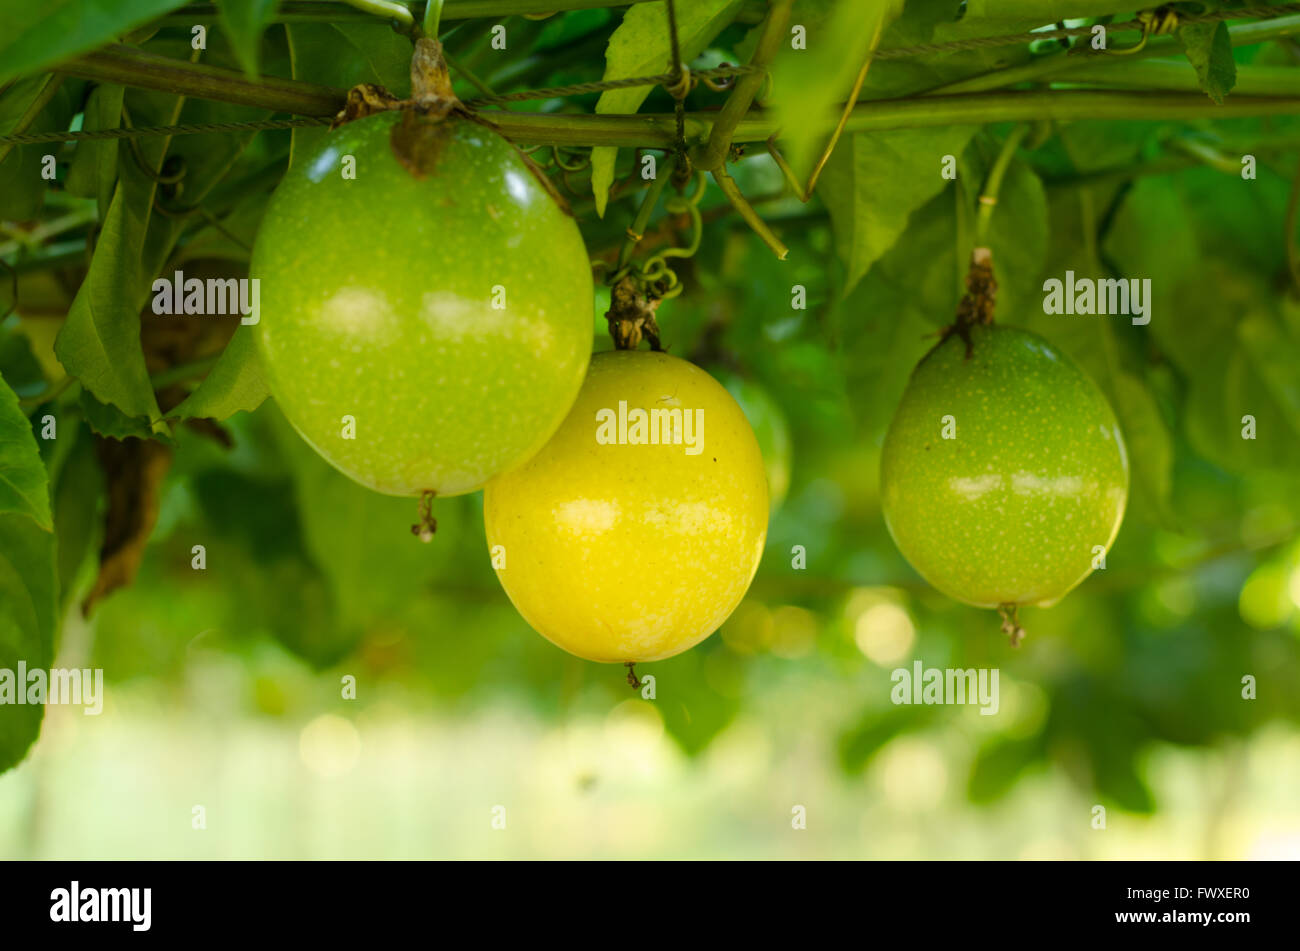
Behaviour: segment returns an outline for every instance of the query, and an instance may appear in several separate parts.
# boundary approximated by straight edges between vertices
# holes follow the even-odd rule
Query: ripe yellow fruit
[[[662,353],[617,351],[595,355],[574,407],[548,444],[527,463],[489,482],[484,493],[486,534],[501,583],[519,612],[543,636],[579,657],[601,662],[653,661],[688,650],[718,628],[742,599],[757,569],[765,542],[769,508],[764,464],[757,441],[740,407],[721,385],[699,367]]]

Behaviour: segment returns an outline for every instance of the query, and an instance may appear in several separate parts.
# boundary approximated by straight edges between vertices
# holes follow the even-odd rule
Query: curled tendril
[[[160,169],[154,170],[144,157],[137,140],[132,137],[127,137],[130,153],[140,171],[148,177],[161,185],[173,186],[178,185],[188,172],[188,168],[183,156],[170,156],[165,159]],[[170,164],[171,171],[167,171]]]
[[[591,157],[590,150],[582,150],[574,161],[566,162],[560,146],[553,146],[552,151],[554,164],[566,172],[577,172],[591,166]]]
[[[684,198],[675,196],[665,201],[665,210],[670,214],[677,215],[685,213],[689,215],[691,223],[690,237],[685,247],[671,247],[659,252],[650,259],[650,263],[659,259],[676,258],[689,258],[694,256],[701,246],[703,231],[702,217],[697,204]]]
[[[698,171],[694,177],[693,186],[690,192],[684,195],[685,200],[697,208],[701,200],[707,189],[707,183],[708,177],[706,172]]]
[[[1156,8],[1137,12],[1135,19],[1142,24],[1142,35],[1135,45],[1108,51],[1113,55],[1128,55],[1136,53],[1145,48],[1149,38],[1154,35],[1163,35],[1175,32],[1181,24],[1180,13],[1167,3]],[[1208,11],[1208,6],[1203,3],[1198,3],[1201,15]]]
[[[715,79],[707,76],[700,76],[699,79],[708,88],[716,92],[720,92],[728,90],[735,84],[737,76],[727,76],[719,77]],[[726,61],[719,64],[719,68],[730,66]]]

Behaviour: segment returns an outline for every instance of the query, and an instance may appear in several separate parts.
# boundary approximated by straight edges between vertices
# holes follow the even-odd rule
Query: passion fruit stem
[[[625,662],[625,665],[628,669],[627,681],[634,690],[639,690],[641,686],[641,682],[637,677],[635,671],[635,662]]]
[[[1002,622],[1001,630],[1008,635],[1012,647],[1019,647],[1025,633],[1024,628],[1020,626],[1018,619],[1018,605],[1014,603],[1003,603],[998,609]]]
[[[971,328],[978,325],[988,326],[993,324],[996,305],[997,284],[993,269],[993,258],[991,248],[979,246],[972,250],[970,267],[965,279],[967,291],[959,303],[954,323],[940,331],[940,345],[954,334],[960,336],[965,345],[965,356],[968,360],[972,353]]]
[[[390,110],[412,110],[436,122],[452,113],[467,115],[467,111],[454,92],[448,66],[439,41],[426,35],[416,40],[410,68],[412,91],[410,99],[400,99],[380,84],[362,83],[349,89],[344,109],[339,112],[331,124],[331,130],[352,121]]]
[[[1008,134],[988,174],[978,200],[979,204],[976,225],[976,246],[972,249],[970,266],[965,280],[967,292],[959,303],[954,324],[941,331],[941,344],[955,332],[961,337],[966,347],[966,359],[970,358],[972,351],[970,328],[977,325],[991,325],[994,321],[997,285],[993,270],[993,258],[989,240],[990,224],[1002,182],[1016,151],[1032,127],[1028,124],[1020,123]]]
[[[444,5],[444,0],[428,0],[422,24],[423,32],[428,36],[436,39],[439,31],[441,17]]]
[[[1001,185],[1014,154],[1032,127],[1026,123],[1019,123],[1007,136],[989,172],[979,199],[976,228],[976,245],[986,245],[993,211],[996,206]]]
[[[426,115],[440,118],[461,107],[460,101],[454,92],[448,66],[439,41],[429,36],[424,36],[417,39],[411,62],[412,103],[417,110]]]
[[[427,489],[421,494],[419,505],[419,521],[411,526],[411,532],[423,542],[427,543],[432,541],[437,527],[436,519],[432,515],[431,506],[436,494],[435,490]]]

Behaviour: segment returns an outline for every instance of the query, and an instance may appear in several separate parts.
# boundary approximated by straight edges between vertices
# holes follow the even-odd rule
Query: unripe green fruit
[[[975,326],[970,331],[971,353],[956,333],[934,348],[915,368],[884,442],[881,467],[882,504],[886,523],[902,554],[929,583],[949,596],[977,606],[1054,603],[1082,581],[1115,539],[1125,511],[1129,474],[1125,445],[1113,412],[1097,385],[1070,359],[1036,334],[1000,326]]]
[[[428,489],[446,497],[471,491],[534,454],[559,426],[580,388],[590,355],[593,299],[589,260],[577,228],[507,140],[479,124],[449,116],[432,173],[418,178],[397,160],[389,136],[401,114],[392,110],[348,123],[328,135],[314,152],[299,157],[271,199],[254,248],[250,275],[260,280],[259,347],[271,391],[295,429],[329,462],[363,485],[393,495],[417,495]],[[342,175],[347,156],[355,160],[355,179]]]

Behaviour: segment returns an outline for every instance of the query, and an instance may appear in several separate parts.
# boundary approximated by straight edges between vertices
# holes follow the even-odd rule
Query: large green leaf
[[[895,243],[913,212],[941,191],[946,183],[939,172],[943,156],[960,154],[976,129],[970,126],[953,127],[856,134],[839,144],[821,176],[817,189],[831,216],[837,248],[849,272],[844,290],[848,294],[881,256]]]
[[[1260,382],[1281,411],[1282,416],[1289,424],[1289,430],[1279,434],[1281,438],[1291,438],[1300,443],[1300,371],[1300,341],[1271,315],[1260,312],[1247,317],[1238,324],[1237,338],[1250,361]]]
[[[145,270],[142,263],[154,196],[154,183],[132,165],[126,165],[96,241],[93,259],[56,342],[56,354],[68,373],[79,378],[84,386],[102,402],[115,405],[128,415],[156,419],[159,413],[140,345],[140,310],[146,299],[153,270]]]
[[[967,784],[967,795],[972,803],[989,803],[1002,798],[1031,767],[1042,758],[1044,745],[1042,737],[1008,739],[999,737],[985,744],[977,753]]]
[[[912,215],[903,234],[840,304],[846,383],[863,438],[881,440],[914,365],[936,343],[935,329],[951,324],[962,289],[959,281],[968,264],[969,248],[958,249],[954,191],[950,189],[935,196]],[[1012,161],[1000,192],[997,213],[993,216],[989,237],[999,286],[997,320],[1023,326],[1026,314],[1041,310],[1040,275],[1049,234],[1045,198],[1041,182],[1025,163]],[[983,166],[976,158],[962,158],[960,175],[968,181],[982,181]]]
[[[456,499],[434,503],[433,513],[439,525],[433,541],[426,546],[411,534],[410,526],[418,520],[418,500],[380,495],[352,481],[314,452],[269,403],[263,413],[275,417],[277,440],[292,476],[301,520],[304,545],[329,582],[338,603],[340,621],[345,625],[367,623],[394,611],[463,557],[463,508]]]
[[[156,17],[182,6],[186,0],[42,0],[0,0],[0,23],[5,24],[0,36],[0,84],[18,76],[32,74],[45,67],[99,46]]]
[[[1300,468],[1300,418],[1294,410],[1295,372],[1285,368],[1297,345],[1268,302],[1275,300],[1256,267],[1273,274],[1281,266],[1282,250],[1256,232],[1280,232],[1281,208],[1271,206],[1267,181],[1250,182],[1199,169],[1179,176],[1173,182],[1150,179],[1137,182],[1126,196],[1104,245],[1108,255],[1127,276],[1152,277],[1154,312],[1147,330],[1187,383],[1186,401],[1179,416],[1195,449],[1224,468],[1239,472]],[[1257,438],[1242,438],[1243,416],[1255,418]]]
[[[74,593],[74,587],[79,568],[85,560],[98,527],[99,500],[104,488],[104,478],[95,456],[95,441],[86,427],[74,428],[73,420],[67,420],[68,426],[60,430],[62,440],[72,440],[73,444],[55,479],[52,491],[57,552],[57,569],[60,597],[60,613]]]
[[[56,612],[55,540],[53,534],[42,529],[26,516],[0,515],[0,670],[17,672],[19,662],[24,662],[28,670],[49,668],[52,662]],[[0,772],[9,769],[22,759],[38,735],[43,714],[43,704],[0,704]]]
[[[1126,372],[1116,372],[1110,380],[1114,397],[1112,402],[1121,427],[1130,459],[1135,504],[1131,508],[1150,520],[1168,525],[1172,522],[1169,507],[1174,457],[1173,439],[1156,401],[1147,384],[1137,376]]]
[[[302,519],[294,503],[292,486],[286,479],[256,479],[231,470],[214,468],[200,473],[192,482],[194,496],[207,521],[204,533],[207,569],[236,595],[225,598],[215,622],[234,632],[252,631],[270,634],[314,667],[327,667],[352,650],[359,641],[361,630],[341,623],[330,585],[304,547]]]
[[[30,669],[48,668],[52,658],[56,611],[55,547],[47,477],[34,436],[11,388],[0,378],[0,671],[16,672],[21,661]],[[20,761],[38,734],[44,706],[13,703],[12,697],[0,706],[0,772]],[[14,689],[25,690],[27,684],[17,684]]]
[[[220,6],[221,22],[229,38],[236,56],[247,74],[254,77],[258,75],[260,67],[262,33],[275,15],[280,0],[223,0]]]
[[[607,50],[604,77],[606,81],[668,72],[671,66],[671,45],[665,3],[642,3],[628,9],[621,24],[611,35]],[[678,4],[677,11],[679,44],[683,60],[688,63],[700,54],[714,37],[733,20],[741,4],[738,0],[692,0],[691,4]],[[600,147],[592,150],[592,188],[598,214],[603,217],[613,179],[617,152],[616,147]],[[601,94],[596,107],[597,114],[628,114],[636,112],[653,87],[640,86],[626,89],[607,90]]]
[[[46,531],[53,529],[46,470],[42,463],[29,420],[20,410],[17,395],[0,376],[0,515],[12,514],[25,515]]]
[[[363,83],[382,84],[399,97],[409,93],[410,44],[383,22],[342,24],[294,23],[286,25],[293,77],[344,89]],[[293,129],[291,161],[307,151],[329,131],[322,127]]]
[[[163,200],[156,179],[144,169],[164,169],[164,160],[183,169],[183,201],[195,205],[223,177],[251,137],[251,133],[194,135],[178,137],[143,137],[138,141],[139,161],[123,150],[116,190],[96,242],[92,261],[55,346],[60,361],[100,402],[114,406],[128,417],[145,418],[161,433],[164,429],[140,344],[140,311],[150,297],[153,279],[161,272],[188,220],[184,215],[154,213],[154,203]],[[125,101],[136,125],[157,125],[248,121],[266,117],[266,111],[200,100],[185,101],[170,94],[131,90]],[[164,55],[176,55],[189,46],[173,38],[164,38],[150,46]],[[218,66],[230,54],[215,43],[210,57]]]
[[[1025,62],[1031,57],[1029,43],[1025,41],[1006,45],[876,60],[868,71],[860,99],[901,97],[934,88],[965,77]],[[894,49],[919,45],[951,43],[995,34],[1018,33],[1038,26],[1041,20],[1023,17],[992,22],[962,12],[961,3],[953,0],[908,0],[901,14],[885,30],[879,44],[879,49]]]
[[[119,142],[115,140],[86,140],[78,143],[64,187],[72,194],[98,200],[101,216],[107,215],[117,179],[118,169]],[[85,132],[118,128],[121,123],[124,87],[116,85],[99,85],[92,90],[84,109],[82,128]]]
[[[799,0],[791,15],[791,28],[803,30],[804,46],[795,47],[791,41],[783,44],[771,66],[772,86],[769,104],[778,118],[780,145],[797,178],[805,182],[824,147],[863,66],[879,43],[883,30],[902,12],[902,0]]]
[[[84,419],[94,432],[102,436],[115,439],[138,438],[144,439],[156,435],[160,438],[166,438],[164,433],[155,433],[150,418],[143,416],[129,416],[114,405],[101,402],[88,390],[82,389],[77,405]]]
[[[66,129],[75,111],[74,98],[81,85],[56,76],[36,76],[18,81],[0,94],[0,134],[53,132]],[[47,164],[46,157],[55,155],[60,147],[57,143],[18,146],[0,145],[0,219],[21,221],[34,218],[40,213],[50,181],[44,177]]]
[[[269,394],[251,330],[246,326],[241,326],[236,332],[213,368],[194,391],[168,415],[177,418],[206,417],[218,419],[225,419],[237,412],[255,410]]]

